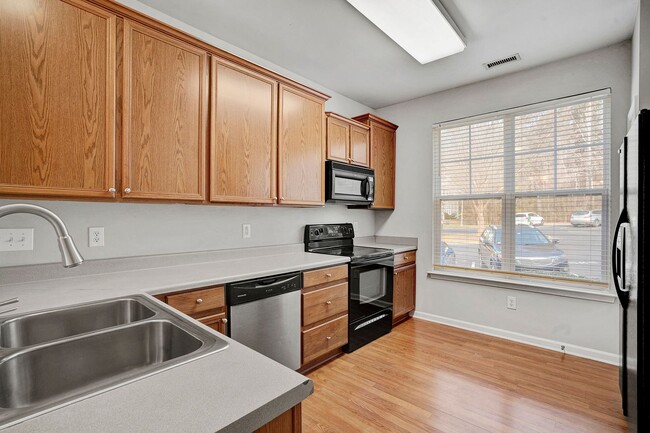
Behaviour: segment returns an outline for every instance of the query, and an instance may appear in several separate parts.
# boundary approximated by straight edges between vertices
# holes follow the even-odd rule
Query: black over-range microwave
[[[373,169],[346,164],[328,160],[326,163],[326,201],[332,203],[339,203],[355,205],[372,204],[374,200],[374,195],[375,181]]]

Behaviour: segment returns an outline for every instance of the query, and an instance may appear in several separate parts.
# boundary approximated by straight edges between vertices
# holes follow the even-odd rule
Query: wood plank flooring
[[[415,319],[411,319],[395,328],[390,334],[352,353],[337,359],[308,375],[315,382],[315,392],[303,404],[303,433],[332,433],[336,432],[475,433],[495,432],[518,433],[607,433],[628,432],[622,412],[618,386],[618,369],[614,366]]]

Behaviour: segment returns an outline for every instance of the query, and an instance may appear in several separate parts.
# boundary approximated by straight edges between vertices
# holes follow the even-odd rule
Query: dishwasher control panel
[[[227,284],[226,289],[227,304],[230,306],[237,305],[283,294],[302,289],[301,272],[294,273],[286,274]]]

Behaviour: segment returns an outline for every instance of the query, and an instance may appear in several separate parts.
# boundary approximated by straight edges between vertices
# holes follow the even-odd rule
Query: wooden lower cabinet
[[[224,286],[218,286],[157,295],[155,297],[165,303],[197,320],[207,326],[225,335],[227,334],[227,311]]]
[[[341,354],[341,348],[348,343],[348,265],[336,266],[303,272],[302,307],[302,334],[301,338],[302,356],[302,364],[299,371],[304,373],[311,370]]]
[[[255,433],[302,433],[302,420],[301,403],[292,408],[258,429],[253,432]]]
[[[302,341],[303,363],[308,363],[348,343],[348,314],[334,319],[327,322],[309,329],[302,331]]]
[[[416,290],[416,275],[415,252],[396,255],[395,260],[396,267],[394,272],[393,293],[393,326],[409,318],[411,313],[415,310]],[[409,261],[404,264],[403,259],[405,255]],[[398,266],[400,256],[402,256],[401,265]]]

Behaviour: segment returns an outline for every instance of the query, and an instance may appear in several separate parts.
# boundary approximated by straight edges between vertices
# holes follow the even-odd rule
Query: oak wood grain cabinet
[[[85,198],[113,197],[115,184],[115,102],[116,17],[112,13],[82,1],[72,0],[16,0],[0,2],[0,140],[0,195],[57,196]]]
[[[331,112],[326,112],[326,135],[327,159],[367,167],[370,165],[369,139],[369,127],[359,122],[352,120]]]
[[[325,128],[324,99],[291,86],[280,84],[279,89],[279,146],[278,151],[279,203],[290,205],[324,205],[325,196],[324,173],[325,149]]]
[[[253,432],[254,433],[302,433],[302,418],[301,403],[292,408],[277,417],[268,423]]]
[[[305,373],[338,356],[342,353],[341,347],[348,343],[348,265],[341,265],[303,272],[302,307],[302,365],[299,371]]]
[[[415,310],[416,290],[416,251],[410,251],[408,252],[395,255],[395,262],[393,292],[393,326],[409,318],[411,313]]]
[[[124,28],[122,132],[122,198],[175,200],[180,201],[205,200],[208,85],[207,68],[207,53],[195,46],[138,23],[124,20]]]
[[[371,114],[366,114],[352,118],[370,127],[370,167],[375,170],[375,195],[372,209],[395,209],[395,170],[396,148],[396,131],[398,126],[386,120]]]
[[[176,309],[188,315],[209,327],[225,335],[227,323],[227,309],[225,299],[225,290],[224,286],[216,286],[155,295],[156,298]]]
[[[210,161],[210,201],[217,202],[262,203],[277,203],[277,102],[278,82],[254,71],[216,57],[212,57],[211,66],[211,122]]]

